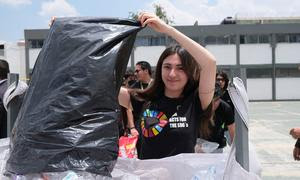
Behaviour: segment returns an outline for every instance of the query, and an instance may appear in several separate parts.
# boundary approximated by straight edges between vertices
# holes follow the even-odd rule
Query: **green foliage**
[[[167,14],[167,13],[161,5],[157,4],[153,4],[153,8],[154,6],[156,16],[157,16],[167,24],[172,24],[175,22],[171,19],[173,18],[168,17]],[[138,20],[139,13],[138,12],[134,13],[135,12],[129,12],[129,14],[128,18],[136,20]]]
[[[138,13],[130,12],[129,13],[129,17],[127,18],[131,19],[138,20]]]
[[[167,24],[173,24],[174,22],[171,18],[167,16],[167,13],[162,6],[158,4],[155,4],[153,5],[155,9],[155,14],[162,20]]]

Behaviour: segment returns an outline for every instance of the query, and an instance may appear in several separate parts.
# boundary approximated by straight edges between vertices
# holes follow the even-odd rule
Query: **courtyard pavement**
[[[294,161],[292,153],[296,140],[292,138],[289,134],[290,129],[294,127],[300,127],[300,101],[281,101],[277,102],[250,102],[249,109],[250,122],[249,137],[250,141],[255,145],[257,156],[262,166],[262,180],[300,180],[300,161]]]

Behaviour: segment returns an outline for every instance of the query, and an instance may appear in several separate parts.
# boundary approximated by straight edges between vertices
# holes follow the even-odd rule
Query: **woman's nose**
[[[170,77],[175,77],[176,75],[176,69],[172,68],[169,74]]]

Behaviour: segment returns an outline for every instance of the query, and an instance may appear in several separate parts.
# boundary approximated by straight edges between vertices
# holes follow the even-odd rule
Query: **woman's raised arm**
[[[199,92],[199,96],[203,110],[205,110],[211,102],[213,97],[215,84],[216,66],[216,61],[214,56],[207,50],[199,44],[188,37],[171,26],[162,21],[158,17],[153,14],[149,13],[142,13],[139,17],[140,22],[144,26],[148,26],[158,32],[160,32],[172,37],[174,39],[184,48],[192,55],[199,65],[200,67]]]

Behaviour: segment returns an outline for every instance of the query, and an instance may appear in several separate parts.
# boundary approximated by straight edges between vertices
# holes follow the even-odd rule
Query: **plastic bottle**
[[[197,171],[195,175],[192,178],[192,180],[216,180],[216,167],[214,166],[210,166],[207,170],[203,170]]]
[[[210,166],[208,170],[206,175],[207,179],[208,180],[215,180],[216,178],[216,167],[214,166]]]

